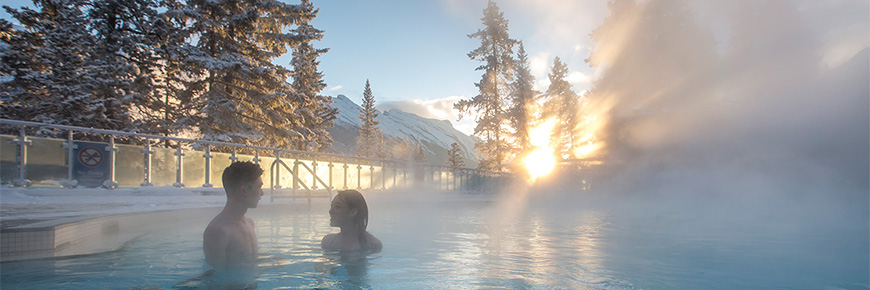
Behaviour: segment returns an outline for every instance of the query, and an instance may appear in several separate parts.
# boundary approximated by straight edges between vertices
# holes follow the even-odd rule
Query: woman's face
[[[346,202],[339,195],[332,200],[331,205],[329,212],[330,216],[330,226],[339,227],[343,225],[347,225],[351,223],[356,213],[356,210],[351,210]]]

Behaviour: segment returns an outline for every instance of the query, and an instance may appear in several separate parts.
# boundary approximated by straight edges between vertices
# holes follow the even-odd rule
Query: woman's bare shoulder
[[[373,235],[372,234],[367,232],[368,249],[372,250],[373,251],[381,251],[383,247],[383,245],[381,241]]]
[[[332,242],[337,236],[338,235],[334,233],[332,234],[328,234],[323,237],[321,241],[321,248],[323,248],[325,249],[328,245],[332,243]]]

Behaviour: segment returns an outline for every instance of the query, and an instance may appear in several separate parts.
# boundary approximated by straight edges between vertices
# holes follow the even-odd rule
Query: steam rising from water
[[[619,177],[613,180],[622,190],[693,188],[706,192],[717,191],[722,194],[756,194],[782,193],[819,195],[862,202],[866,214],[870,156],[869,79],[867,39],[868,15],[854,17],[848,10],[843,19],[824,19],[823,14],[832,11],[813,3],[798,1],[725,1],[700,3],[676,0],[651,0],[647,1],[615,1],[610,4],[611,14],[591,35],[598,46],[590,56],[588,63],[600,71],[585,111],[600,114],[606,127],[597,134],[606,142],[612,165],[616,165]],[[834,47],[850,46],[837,37],[844,30],[864,31],[857,41],[862,49],[838,66],[830,67]],[[868,2],[835,2],[839,9],[868,10]]]

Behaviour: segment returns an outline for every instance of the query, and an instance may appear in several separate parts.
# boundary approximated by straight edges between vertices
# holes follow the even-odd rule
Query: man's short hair
[[[245,161],[243,162],[234,162],[223,171],[222,178],[223,187],[228,194],[237,190],[242,184],[254,181],[261,176],[264,171],[260,166],[251,162]]]

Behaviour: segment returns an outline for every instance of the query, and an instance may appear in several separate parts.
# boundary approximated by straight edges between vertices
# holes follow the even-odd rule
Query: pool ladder
[[[270,167],[270,199],[272,202],[276,198],[282,198],[287,197],[294,198],[308,198],[309,203],[312,198],[326,198],[331,199],[333,188],[325,183],[316,173],[312,168],[297,159],[293,163],[293,167],[288,166],[280,157],[274,160]],[[293,183],[291,194],[288,196],[279,194],[275,194],[276,190],[283,191],[280,182],[280,175],[282,167],[291,174]],[[299,176],[299,172],[300,167],[309,172],[313,177],[313,186],[309,187]],[[326,191],[327,195],[315,194],[315,189],[316,191],[319,183]],[[305,191],[306,195],[297,195],[296,192],[300,185]]]

